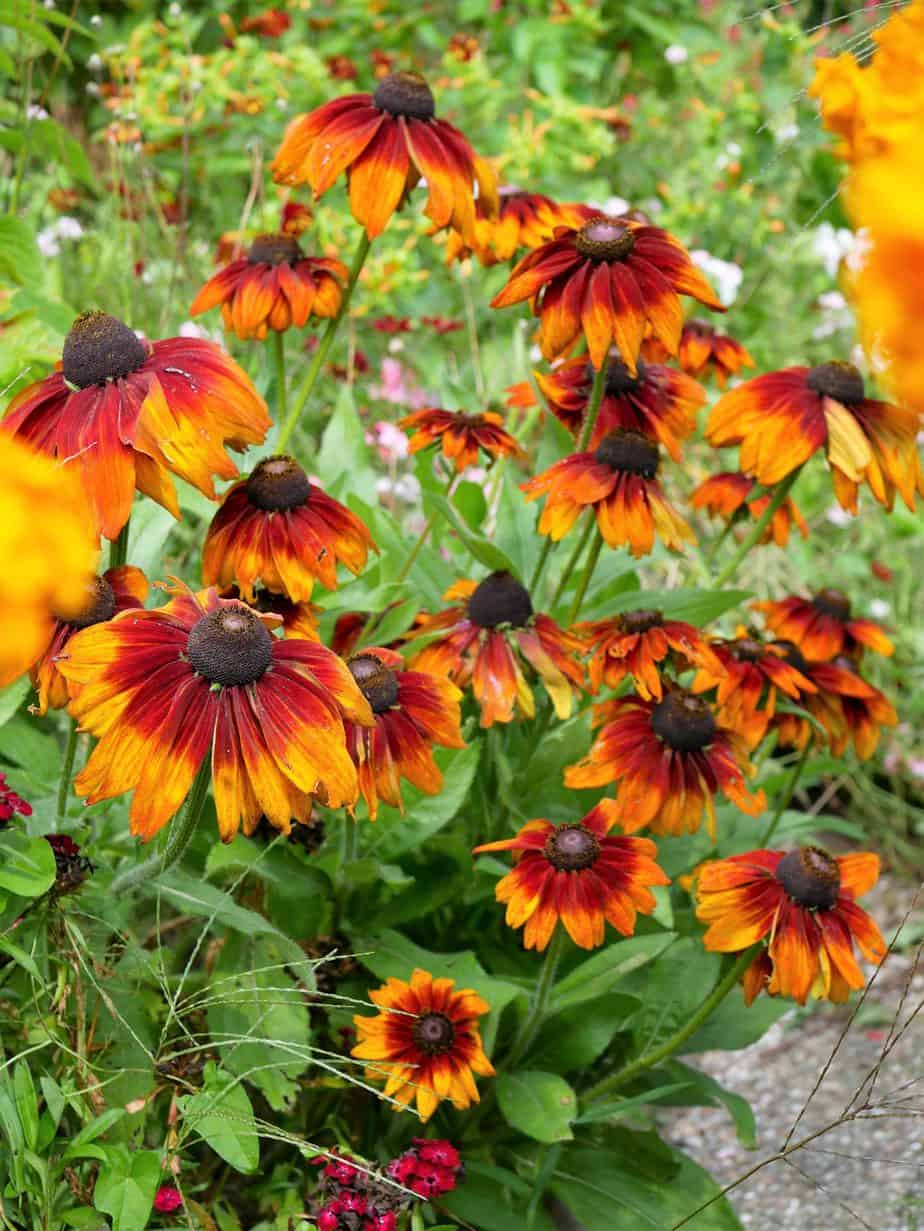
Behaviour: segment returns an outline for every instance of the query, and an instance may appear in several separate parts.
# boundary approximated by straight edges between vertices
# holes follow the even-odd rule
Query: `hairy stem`
[[[122,567],[127,562],[130,525],[130,517],[119,533],[116,539],[110,542],[108,568]]]
[[[547,949],[529,1010],[504,1062],[504,1069],[513,1068],[526,1052],[533,1041],[547,1011],[564,942],[564,929],[558,925]]]
[[[603,545],[603,539],[598,530],[589,552],[586,563],[578,584],[577,590],[568,621],[570,625],[576,620],[597,564]]]
[[[65,817],[70,790],[78,738],[77,722],[71,718],[57,795],[56,819],[60,821]]]
[[[271,331],[275,382],[275,393],[277,417],[281,421],[285,421],[287,410],[287,386],[284,335],[281,331]]]
[[[775,832],[782,817],[791,802],[797,786],[807,762],[811,741],[808,739],[793,768],[776,809],[759,843],[760,849],[766,849]]]
[[[184,810],[172,821],[166,844],[162,853],[151,856],[140,864],[116,877],[112,884],[110,892],[114,895],[124,892],[149,879],[160,875],[180,860],[188,847],[198,826],[207,795],[211,777],[211,761],[206,758],[200,768],[187,798]]]

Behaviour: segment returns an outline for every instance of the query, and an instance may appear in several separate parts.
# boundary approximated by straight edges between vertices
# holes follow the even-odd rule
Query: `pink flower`
[[[183,1204],[182,1195],[174,1185],[163,1185],[158,1188],[155,1196],[153,1206],[156,1211],[162,1213],[172,1213],[178,1210]]]

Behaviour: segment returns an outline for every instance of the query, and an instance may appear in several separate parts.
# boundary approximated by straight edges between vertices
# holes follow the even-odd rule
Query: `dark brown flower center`
[[[468,616],[478,626],[492,628],[507,624],[517,628],[525,626],[533,615],[533,608],[528,590],[507,571],[496,571],[483,580],[473,593],[468,603]]]
[[[651,716],[651,727],[655,734],[672,749],[683,752],[699,751],[711,743],[716,733],[716,721],[706,702],[700,698],[684,691],[676,691],[669,694],[654,707]]]
[[[807,382],[809,388],[821,395],[846,404],[856,403],[864,400],[865,394],[864,380],[859,370],[853,364],[842,361],[832,361],[812,368],[808,373]]]
[[[717,332],[711,323],[702,319],[694,318],[686,322],[684,326],[684,332],[691,333],[697,336],[709,339],[715,338]]]
[[[412,1028],[413,1040],[417,1047],[426,1054],[443,1054],[451,1049],[455,1035],[454,1025],[443,1013],[431,1012],[417,1017]]]
[[[375,714],[383,713],[394,707],[398,702],[399,688],[397,674],[373,654],[361,654],[349,660],[348,667],[353,677]]]
[[[130,327],[116,317],[97,311],[83,313],[74,322],[65,340],[62,355],[62,374],[68,385],[81,389],[122,378],[139,369],[146,361],[148,354],[147,349]]]
[[[431,120],[435,113],[435,104],[432,92],[424,78],[419,73],[408,71],[400,71],[384,77],[373,94],[373,102],[375,106],[395,116],[402,116],[422,120]]]
[[[766,654],[766,648],[755,639],[744,637],[735,640],[729,643],[729,648],[733,656],[740,661],[753,662],[759,662]]]
[[[594,459],[597,463],[605,465],[613,470],[638,475],[650,480],[656,477],[659,464],[659,453],[658,446],[638,433],[621,429],[610,433],[601,441],[594,453]]]
[[[310,497],[311,486],[305,471],[293,458],[285,455],[277,455],[263,460],[257,465],[247,481],[247,493],[250,503],[259,509],[269,512],[287,511],[303,506]]]
[[[820,612],[842,622],[849,620],[851,612],[851,601],[843,591],[835,588],[825,588],[815,594],[812,600],[812,605]]]
[[[637,609],[623,614],[620,619],[623,630],[627,633],[634,634],[642,634],[663,623],[663,612],[653,609]]]
[[[808,664],[798,647],[794,642],[787,640],[775,640],[769,644],[783,651],[782,660],[799,672],[806,674],[810,669]]]
[[[625,260],[635,247],[635,238],[632,228],[619,219],[598,216],[585,223],[578,232],[574,242],[579,253],[596,261],[612,262]]]
[[[261,678],[271,664],[273,639],[256,614],[244,604],[220,607],[199,619],[189,634],[186,655],[195,672],[211,683],[229,687],[250,685]]]
[[[247,259],[250,264],[262,263],[276,266],[284,263],[293,265],[302,258],[302,252],[296,238],[291,235],[279,233],[266,233],[256,237],[248,250]]]
[[[835,905],[840,891],[840,873],[837,861],[825,851],[815,846],[806,846],[795,849],[783,857],[776,869],[776,878],[791,899],[809,909],[829,910]]]
[[[637,372],[635,376],[631,374],[626,364],[620,359],[609,359],[607,366],[605,392],[607,396],[618,397],[637,390],[644,384],[646,373],[646,367],[640,358],[637,362]],[[589,366],[589,374],[592,380],[594,370]]]
[[[600,853],[600,845],[596,836],[581,824],[565,824],[557,827],[549,836],[543,849],[544,856],[558,871],[581,871],[593,866]]]
[[[116,601],[114,593],[108,581],[103,577],[98,576],[87,585],[87,601],[78,614],[65,617],[57,615],[57,618],[77,629],[82,629],[112,619],[116,610]]]

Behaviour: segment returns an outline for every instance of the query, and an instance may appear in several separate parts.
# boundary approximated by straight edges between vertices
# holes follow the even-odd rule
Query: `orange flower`
[[[501,415],[491,412],[469,414],[435,408],[428,408],[415,411],[398,421],[398,426],[407,430],[416,429],[409,441],[409,449],[412,454],[438,444],[443,455],[454,464],[456,474],[477,462],[480,448],[494,460],[499,456],[522,456],[522,451],[516,440],[503,428]]]
[[[337,567],[340,562],[356,575],[365,565],[369,549],[376,549],[368,530],[351,511],[310,482],[302,467],[290,456],[278,455],[260,461],[249,478],[231,487],[207,532],[203,558],[203,577],[206,585],[238,586],[243,597],[250,603],[257,582],[297,603],[310,598],[315,580],[330,590],[337,589]]]
[[[291,122],[271,168],[277,182],[293,185],[308,182],[318,199],[336,182],[342,172],[347,172],[351,212],[371,240],[379,234],[419,180],[425,180],[429,199],[424,211],[438,229],[451,225],[469,241],[474,241],[475,219],[474,190],[477,183],[479,196],[496,208],[496,181],[489,167],[474,152],[465,137],[450,124],[435,117],[434,98],[425,80],[414,72],[396,72],[382,78],[373,94],[351,94],[335,99]]]
[[[239,448],[262,441],[270,424],[266,406],[243,370],[216,343],[183,337],[150,343],[141,341],[127,325],[110,315],[94,311],[77,318],[65,341],[61,366],[53,374],[21,391],[7,407],[4,429],[77,470],[102,535],[114,540],[129,520],[135,487],[179,517],[179,505],[170,472],[186,480],[212,499],[215,495],[213,478],[232,479],[239,473],[223,446]]]
[[[766,981],[769,994],[788,996],[804,1004],[809,994],[836,1002],[845,1002],[851,989],[863,988],[865,980],[854,955],[854,941],[866,959],[877,964],[886,956],[886,946],[878,927],[854,899],[871,890],[879,876],[879,859],[875,854],[861,853],[833,857],[816,846],[802,846],[789,852],[758,850],[702,865],[697,878],[698,918],[709,925],[703,941],[708,951],[740,952],[767,938],[767,950],[758,956],[756,972],[744,981],[749,1004]]]
[[[422,615],[412,637],[438,635],[413,657],[411,668],[430,674],[447,676],[463,689],[470,684],[481,709],[481,727],[513,721],[515,711],[531,719],[535,714],[535,700],[522,666],[529,666],[543,682],[560,720],[571,715],[574,691],[583,685],[583,670],[574,657],[582,649],[582,642],[546,615],[534,613],[529,592],[508,572],[496,571],[479,583],[460,580],[443,595],[455,604],[437,615]]]
[[[779,601],[765,601],[753,603],[754,609],[762,612],[767,625],[778,639],[793,642],[808,661],[826,663],[838,654],[859,655],[865,647],[889,657],[894,651],[894,645],[879,625],[870,620],[851,618],[851,602],[847,595],[834,587],[819,590],[810,600],[793,595]]]
[[[711,375],[720,387],[724,388],[729,376],[735,376],[744,367],[755,367],[755,362],[743,345],[729,335],[721,333],[708,321],[694,319],[684,322],[677,355],[679,364],[683,371],[693,377],[707,379]],[[652,339],[651,345],[643,345],[643,353],[647,355],[650,349],[652,359],[664,358],[658,339]]]
[[[366,802],[370,820],[376,821],[379,798],[403,811],[400,781],[403,777],[421,791],[432,796],[442,790],[443,776],[433,757],[432,745],[456,748],[466,747],[460,733],[460,691],[450,680],[421,672],[405,670],[403,656],[387,648],[369,647],[348,660],[347,666],[374,714],[373,728],[347,722],[347,748],[358,771],[360,791]]]
[[[457,231],[450,231],[446,251],[446,263],[469,258],[474,253],[481,264],[488,267],[511,260],[520,248],[532,249],[551,240],[557,227],[579,227],[596,213],[589,207],[573,203],[558,203],[543,194],[529,192],[513,186],[503,186],[498,191],[498,208],[487,207],[480,197],[476,202],[474,242],[469,245]]]
[[[676,354],[682,327],[682,313],[679,294],[689,294],[716,311],[724,310],[682,245],[666,231],[630,220],[597,215],[577,229],[556,229],[556,238],[527,254],[516,266],[505,288],[492,300],[492,307],[499,308],[529,300],[534,314],[541,319],[540,346],[548,361],[567,354],[582,335],[586,340],[593,366],[599,370],[613,344],[633,375],[646,329],[650,328],[672,355]]]
[[[81,727],[100,737],[86,766],[75,779],[75,791],[92,803],[134,790],[129,816],[131,831],[147,841],[161,829],[183,803],[205,758],[210,755],[218,827],[223,841],[232,841],[241,824],[249,835],[264,815],[274,827],[288,834],[292,820],[308,822],[314,795],[333,808],[354,803],[358,777],[345,745],[344,719],[371,725],[372,713],[343,662],[323,646],[303,639],[278,639],[267,630],[270,617],[262,617],[240,602],[220,599],[213,589],[198,593],[181,592],[158,610],[125,610],[110,621],[81,630],[71,639],[58,668],[71,687],[80,686],[68,708]]]
[[[710,513],[731,521],[738,517],[750,516],[754,521],[760,520],[772,497],[766,495],[751,497],[751,493],[757,485],[753,479],[739,472],[722,472],[707,479],[694,490],[690,498],[691,505],[696,508],[704,508]],[[792,498],[788,496],[774,513],[761,538],[762,543],[773,541],[779,546],[785,546],[789,539],[791,524],[795,525],[804,539],[808,536],[808,526]]]
[[[325,318],[334,317],[340,309],[343,287],[349,274],[346,268],[339,260],[304,256],[294,234],[262,234],[254,240],[245,256],[233,261],[209,280],[198,293],[190,308],[190,316],[196,316],[220,304],[225,327],[242,339],[265,338],[269,328],[281,333],[291,327],[304,327],[310,316]]]
[[[679,688],[666,693],[661,702],[646,701],[636,696],[622,697],[595,707],[594,725],[601,728],[589,753],[581,762],[565,769],[565,785],[577,789],[591,788],[617,782],[616,819],[629,834],[649,825],[656,834],[676,834],[698,831],[705,809],[709,834],[715,837],[715,793],[720,791],[748,815],[758,815],[766,805],[764,793],[750,794],[745,785],[745,774],[752,774],[743,737],[721,726],[709,706],[701,699]]]
[[[382,987],[370,993],[370,999],[382,1010],[375,1018],[353,1017],[359,1041],[350,1054],[367,1062],[366,1075],[372,1081],[387,1076],[384,1094],[402,1107],[415,1100],[420,1120],[427,1121],[446,1098],[460,1111],[480,1101],[473,1075],[494,1076],[495,1070],[484,1053],[479,1030],[479,1018],[489,1011],[489,1005],[471,989],[454,990],[454,980],[434,977],[427,971],[414,969],[409,983],[390,977]]]
[[[866,398],[863,376],[851,363],[831,362],[814,367],[793,367],[754,378],[725,393],[712,410],[707,425],[706,436],[714,446],[741,445],[740,468],[766,486],[774,485],[808,460],[818,449],[824,449],[832,470],[835,494],[843,508],[856,513],[859,484],[865,481],[877,501],[891,511],[897,491],[910,509],[914,509],[916,490],[924,494],[924,481],[916,441],[920,418],[913,410]]]
[[[239,589],[235,584],[219,591],[219,597],[223,599],[234,599],[244,602],[254,610],[262,614],[277,616],[281,622],[282,633],[287,637],[299,637],[318,642],[320,638],[318,628],[318,617],[321,609],[308,600],[294,602],[282,594],[261,588],[254,591],[252,602],[244,599]],[[331,646],[335,653],[340,653],[335,646]]]
[[[667,500],[656,478],[659,462],[659,447],[637,432],[618,429],[605,436],[594,451],[570,455],[521,485],[529,501],[545,494],[547,498],[537,529],[557,542],[572,528],[586,508],[592,508],[603,540],[611,547],[628,546],[633,556],[639,557],[652,551],[656,532],[669,549],[680,551],[684,542],[696,541],[693,531]]]
[[[576,945],[587,950],[604,944],[604,922],[609,922],[623,937],[634,934],[637,912],[650,915],[657,905],[649,886],[669,884],[669,879],[655,861],[657,850],[654,842],[641,838],[608,835],[615,819],[616,804],[604,799],[578,822],[555,825],[544,819],[528,821],[513,838],[479,845],[473,853],[503,850],[513,850],[517,866],[496,885],[496,900],[507,904],[506,924],[514,929],[525,925],[523,940],[527,949],[545,950],[559,920]]]
[[[589,444],[590,449],[596,448],[607,434],[620,429],[637,432],[663,445],[675,461],[680,461],[681,443],[695,430],[698,411],[706,400],[706,391],[691,378],[664,365],[638,361],[636,375],[632,375],[621,360],[611,356],[608,361],[606,385]],[[594,371],[583,357],[563,362],[549,373],[534,372],[535,379],[553,414],[576,436],[580,434],[591,393]],[[535,396],[528,381],[508,388],[508,406],[527,407],[535,405]]]
[[[683,621],[665,620],[662,611],[638,608],[609,619],[575,625],[574,632],[583,637],[593,651],[587,666],[591,690],[596,693],[604,682],[608,688],[616,689],[627,676],[631,676],[639,694],[645,700],[660,700],[663,694],[663,685],[658,664],[666,665],[673,655],[675,670],[682,671],[694,665],[720,676],[723,671],[722,664],[698,629]]]

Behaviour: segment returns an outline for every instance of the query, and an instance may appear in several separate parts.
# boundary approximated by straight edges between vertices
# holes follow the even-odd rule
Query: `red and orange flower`
[[[286,637],[301,637],[320,642],[318,617],[321,609],[308,600],[294,602],[282,594],[261,588],[254,590],[252,602],[244,599],[238,587],[233,585],[219,591],[219,596],[223,599],[234,599],[245,602],[257,612],[278,617],[283,633]],[[340,653],[335,646],[331,646],[335,653]]]
[[[73,782],[77,793],[92,803],[134,790],[129,816],[131,831],[147,841],[161,829],[180,807],[206,757],[210,757],[218,826],[223,842],[232,840],[241,825],[249,835],[264,816],[276,828],[288,834],[293,820],[308,822],[314,796],[331,807],[353,804],[357,795],[357,773],[346,748],[344,720],[372,725],[372,712],[344,663],[325,647],[305,639],[276,639],[267,628],[276,622],[237,601],[221,599],[213,589],[197,593],[179,592],[160,610],[125,610],[108,622],[84,629],[70,639],[58,668],[71,687],[78,686],[69,709],[82,728],[99,737],[88,763]]]
[[[496,900],[507,904],[506,924],[514,929],[525,925],[523,939],[526,949],[545,950],[559,920],[575,944],[587,950],[603,944],[606,921],[625,937],[634,934],[637,913],[651,914],[657,905],[650,886],[669,884],[669,879],[655,861],[657,849],[652,840],[608,834],[616,819],[617,808],[612,800],[603,800],[578,822],[555,825],[544,819],[529,820],[514,837],[477,846],[473,853],[513,850],[517,866],[496,885]]]
[[[723,472],[707,478],[691,494],[690,501],[693,508],[704,508],[711,514],[719,516],[728,522],[740,517],[750,516],[756,523],[762,516],[771,500],[769,495],[750,496],[758,484],[750,477],[740,472]],[[773,514],[761,537],[761,543],[773,542],[784,547],[788,542],[792,526],[794,524],[804,539],[808,536],[808,526],[793,499],[788,495]]]
[[[176,474],[215,499],[214,478],[233,479],[239,472],[224,447],[240,448],[262,442],[270,423],[266,406],[244,371],[213,342],[183,337],[150,343],[142,340],[123,322],[99,311],[78,316],[65,341],[61,365],[53,374],[21,391],[10,403],[3,424],[4,429],[77,470],[102,535],[114,541],[129,519],[135,487],[180,517],[177,495],[170,474]]]
[[[190,316],[196,316],[221,304],[224,325],[242,339],[265,338],[269,329],[279,332],[305,326],[310,317],[331,318],[339,311],[348,271],[337,259],[305,256],[294,234],[262,234],[252,242],[246,255],[234,260],[210,279],[197,294],[190,308]]]
[[[757,377],[727,392],[714,406],[707,425],[707,438],[715,446],[740,445],[740,469],[770,487],[804,464],[817,450],[824,449],[832,471],[836,498],[845,509],[856,513],[859,484],[866,482],[877,501],[891,511],[897,491],[910,510],[915,507],[915,492],[924,493],[924,477],[916,442],[920,417],[911,409],[867,398],[862,374],[852,364],[834,361],[810,368],[798,366]]]
[[[590,690],[597,693],[604,682],[608,688],[615,689],[630,675],[639,694],[645,700],[661,700],[664,691],[660,664],[682,671],[695,666],[721,676],[723,665],[697,627],[682,621],[665,619],[662,612],[654,609],[635,609],[608,619],[577,624],[573,631],[584,639],[591,652],[588,664]]]
[[[767,804],[762,790],[753,795],[745,786],[745,777],[753,774],[743,737],[720,725],[712,710],[703,699],[676,687],[656,702],[630,696],[603,703],[595,708],[594,725],[601,728],[587,757],[565,770],[565,786],[581,789],[617,783],[615,819],[629,834],[649,825],[656,834],[680,834],[698,831],[705,810],[709,835],[715,835],[715,794],[720,791],[747,815],[758,815]]]
[[[252,602],[256,582],[298,603],[310,598],[316,580],[329,590],[337,589],[337,566],[342,563],[355,575],[364,567],[370,548],[376,550],[370,533],[357,516],[310,481],[300,464],[285,454],[261,460],[249,477],[230,488],[209,528],[203,553],[203,577],[206,585],[237,586],[245,601]]]
[[[752,604],[755,609],[761,611],[767,625],[779,640],[794,642],[806,660],[813,662],[827,662],[841,653],[857,656],[866,648],[883,655],[892,655],[895,646],[879,625],[872,620],[852,618],[850,598],[835,587],[819,590],[810,600],[794,595],[779,601],[763,601]]]
[[[443,596],[454,605],[435,615],[422,615],[412,637],[437,635],[415,655],[410,665],[415,670],[448,677],[462,689],[470,685],[481,708],[481,727],[512,721],[516,713],[531,719],[535,714],[535,699],[523,667],[530,669],[542,680],[560,720],[571,716],[574,693],[583,685],[583,671],[575,656],[583,649],[581,639],[563,629],[548,615],[535,614],[528,590],[508,572],[496,571],[479,583],[467,580],[456,583]]]
[[[347,748],[358,770],[359,790],[366,802],[370,820],[376,821],[379,799],[403,811],[400,781],[403,777],[424,794],[436,795],[443,786],[443,775],[433,757],[433,745],[454,748],[465,748],[460,729],[460,691],[449,679],[404,669],[404,658],[395,651],[380,647],[364,648],[346,662],[351,674],[368,702],[375,719],[372,727],[347,722]]]
[[[679,551],[685,542],[695,542],[694,532],[667,500],[656,477],[660,462],[658,446],[637,432],[618,429],[605,435],[594,451],[572,454],[521,485],[529,501],[546,494],[547,500],[538,524],[539,532],[550,536],[556,542],[566,535],[587,508],[592,508],[602,539],[612,548],[627,546],[634,557],[639,557],[652,551],[656,534],[670,550]]]
[[[887,947],[876,924],[856,902],[879,878],[879,858],[871,853],[858,853],[834,857],[815,846],[802,846],[789,852],[758,850],[702,865],[697,876],[698,919],[709,925],[703,940],[707,950],[730,953],[742,951],[763,940],[768,942],[743,980],[749,1005],[765,985],[770,994],[791,997],[802,1005],[810,994],[836,1002],[846,1001],[851,989],[863,988],[865,980],[854,953],[854,942],[868,961],[879,964],[886,955]]]
[[[710,322],[698,319],[691,319],[684,323],[677,354],[679,365],[684,372],[698,379],[708,379],[711,375],[720,388],[724,388],[729,376],[736,376],[743,367],[755,367],[755,362],[743,345],[731,336],[718,331]],[[650,354],[652,359],[660,359],[664,357],[660,343],[654,339],[643,347],[643,354]]]
[[[478,1019],[489,1011],[489,1005],[471,989],[455,990],[454,980],[434,977],[426,970],[414,969],[409,982],[390,977],[381,988],[370,992],[370,999],[381,1009],[374,1018],[354,1016],[359,1041],[350,1054],[367,1062],[366,1075],[371,1081],[387,1077],[384,1094],[403,1108],[415,1100],[420,1120],[427,1122],[442,1101],[448,1099],[459,1111],[481,1101],[473,1075],[492,1077],[495,1072],[482,1047]]]
[[[518,456],[523,453],[516,440],[504,428],[501,416],[493,412],[466,413],[435,408],[425,408],[413,412],[398,421],[398,426],[412,432],[408,447],[412,454],[438,444],[443,456],[453,464],[457,474],[477,462],[480,449],[493,459],[502,456]]]
[[[556,238],[527,254],[517,265],[504,289],[492,301],[491,307],[499,308],[529,300],[534,314],[540,318],[540,347],[548,361],[568,354],[581,335],[586,339],[593,367],[601,368],[613,344],[633,375],[644,336],[649,328],[671,355],[676,354],[683,325],[679,294],[689,294],[712,309],[725,310],[683,247],[668,231],[628,219],[597,215],[578,228],[556,230]]]
[[[465,137],[451,124],[436,118],[434,99],[427,82],[416,72],[395,72],[381,78],[373,94],[350,94],[333,100],[291,122],[271,168],[276,182],[293,185],[307,182],[318,199],[346,172],[351,212],[371,240],[379,234],[419,181],[426,181],[428,200],[424,211],[438,229],[451,225],[469,242],[475,241],[475,187],[489,210],[497,205],[496,180],[488,165],[476,155]]]
[[[557,227],[578,228],[597,213],[591,207],[573,203],[559,203],[544,195],[505,185],[498,190],[497,208],[487,207],[481,198],[475,201],[474,241],[470,244],[456,231],[450,231],[446,251],[446,264],[469,258],[473,252],[481,264],[488,267],[511,260],[520,248],[533,249],[551,240]]]

